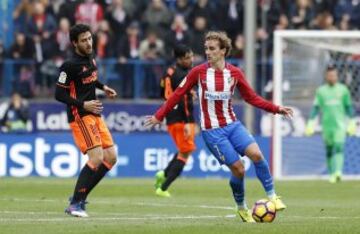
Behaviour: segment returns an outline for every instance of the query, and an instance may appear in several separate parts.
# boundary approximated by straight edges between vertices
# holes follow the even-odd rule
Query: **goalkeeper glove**
[[[354,119],[350,119],[348,123],[347,130],[348,135],[351,136],[355,135],[356,131],[356,123]]]
[[[307,124],[306,125],[305,134],[306,136],[310,136],[314,134],[314,130],[315,120],[308,120]]]

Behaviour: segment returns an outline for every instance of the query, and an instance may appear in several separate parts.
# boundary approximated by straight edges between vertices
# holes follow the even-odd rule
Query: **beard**
[[[78,52],[84,56],[90,56],[92,53],[93,52],[92,47],[88,48],[78,47],[77,50],[78,48]]]

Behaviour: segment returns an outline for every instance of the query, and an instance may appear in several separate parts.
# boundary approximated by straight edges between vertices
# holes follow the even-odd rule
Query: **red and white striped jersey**
[[[232,98],[236,87],[238,88],[242,97],[247,103],[269,112],[278,113],[279,107],[257,95],[247,82],[242,71],[238,68],[226,62],[224,70],[216,70],[207,63],[204,63],[193,68],[183,80],[173,94],[154,115],[161,122],[168,112],[172,110],[179,101],[183,95],[187,93],[193,86],[198,85],[198,91],[201,114],[201,127],[203,130],[223,127],[237,120],[233,110],[232,103]]]

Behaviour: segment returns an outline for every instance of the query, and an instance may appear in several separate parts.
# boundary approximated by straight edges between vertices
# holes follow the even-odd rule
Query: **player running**
[[[155,185],[156,189],[156,195],[164,197],[171,197],[168,189],[172,182],[181,174],[189,156],[196,148],[194,140],[195,134],[195,126],[193,114],[193,96],[191,90],[184,95],[184,96],[180,101],[166,116],[166,122],[168,131],[176,145],[178,151],[165,169],[157,172]],[[161,85],[164,98],[169,99],[171,95],[189,71],[192,66],[193,58],[193,53],[189,47],[180,44],[175,47],[174,54],[176,60],[176,64],[168,68],[164,77],[161,81]]]
[[[326,159],[328,171],[330,175],[329,182],[334,183],[339,182],[341,179],[344,161],[344,148],[346,137],[346,131],[350,135],[354,135],[356,130],[356,124],[354,119],[352,119],[354,115],[350,93],[348,89],[345,85],[338,83],[338,78],[337,69],[333,66],[329,66],[326,71],[326,83],[317,89],[312,110],[306,128],[305,134],[309,136],[313,135],[316,116],[321,112],[322,116],[321,124],[322,126],[322,135],[326,148]],[[346,129],[347,116],[350,120]]]
[[[103,109],[102,103],[96,99],[95,92],[96,88],[103,90],[108,97],[113,98],[117,95],[114,90],[103,84],[98,81],[97,69],[93,55],[93,41],[91,32],[89,26],[81,24],[77,24],[70,29],[70,40],[75,49],[73,58],[65,62],[60,69],[60,74],[57,82],[55,99],[67,105],[67,109],[68,121],[70,125],[76,145],[80,148],[81,152],[88,155],[89,159],[81,171],[78,178],[73,195],[70,201],[70,205],[66,208],[65,212],[70,215],[80,217],[88,217],[85,210],[86,198],[91,191],[112,167],[116,162],[117,157],[112,137],[108,129],[100,115]]]
[[[286,208],[285,204],[281,201],[280,197],[276,195],[271,174],[270,175],[269,167],[252,135],[251,136],[241,122],[237,120],[232,105],[232,98],[235,88],[238,88],[244,100],[252,105],[272,113],[284,115],[286,117],[291,117],[293,113],[292,109],[287,107],[277,106],[259,96],[254,92],[246,81],[243,72],[238,68],[226,62],[225,57],[230,53],[231,47],[231,41],[224,32],[209,31],[205,37],[205,45],[204,45],[207,62],[193,68],[183,80],[173,94],[153,116],[147,116],[146,125],[151,126],[160,123],[164,118],[190,89],[197,84],[201,114],[201,125],[203,138],[209,149],[221,164],[226,164],[231,171],[230,185],[233,195],[238,207],[237,212],[244,222],[255,222],[246,204],[244,197],[245,193],[244,180],[245,171],[244,167],[238,155],[246,155],[253,161],[257,176],[261,182],[265,190],[267,195],[275,204],[277,210],[282,210]]]

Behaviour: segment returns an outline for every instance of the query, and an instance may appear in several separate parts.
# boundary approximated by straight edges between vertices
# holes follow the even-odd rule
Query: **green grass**
[[[277,233],[360,233],[360,181],[348,181],[333,185],[323,181],[306,181],[276,182],[277,192],[282,196],[288,207],[285,211],[277,213],[275,221],[270,224],[250,224],[242,223],[238,217],[234,217],[233,209],[234,205],[227,180],[201,179],[180,179],[169,189],[174,197],[167,199],[154,197],[153,180],[145,179],[105,179],[94,191],[89,197],[88,213],[91,217],[86,219],[74,218],[65,215],[63,211],[67,203],[67,198],[71,193],[76,179],[34,178],[15,179],[11,178],[0,178],[0,233],[60,233],[99,233],[103,234],[114,233],[205,233],[259,233],[264,234]],[[247,180],[247,190],[246,194],[248,205],[265,196],[258,180]]]

